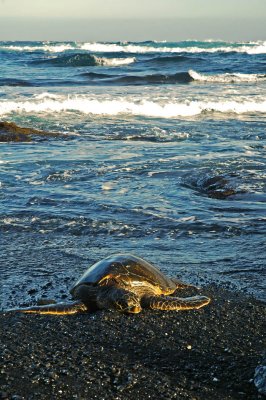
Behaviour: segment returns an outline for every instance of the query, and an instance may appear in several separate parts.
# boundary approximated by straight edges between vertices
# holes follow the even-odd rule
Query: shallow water
[[[239,287],[265,300],[265,242],[266,224],[265,201],[265,116],[266,106],[265,43],[184,42],[180,43],[27,43],[1,42],[0,46],[2,74],[0,85],[0,119],[24,126],[65,133],[65,137],[26,143],[0,144],[0,205],[2,307],[29,303],[42,296],[63,298],[71,284],[92,262],[116,252],[131,252],[143,257],[157,265],[169,275],[177,275],[191,282],[201,282],[201,278]]]

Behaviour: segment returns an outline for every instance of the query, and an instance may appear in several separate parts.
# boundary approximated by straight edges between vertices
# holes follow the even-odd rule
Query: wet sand
[[[129,316],[110,311],[100,311],[93,314],[66,316],[51,316],[13,313],[0,315],[1,334],[1,350],[0,399],[114,399],[118,400],[157,399],[202,400],[237,399],[250,400],[262,398],[258,393],[253,383],[254,371],[261,359],[265,345],[265,304],[238,292],[233,292],[211,285],[202,289],[202,294],[208,295],[213,299],[209,305],[197,311],[169,312],[143,310],[141,314]],[[182,295],[193,294],[187,290]]]

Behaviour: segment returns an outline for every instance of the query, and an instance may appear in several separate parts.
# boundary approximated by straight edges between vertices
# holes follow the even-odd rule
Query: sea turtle
[[[158,269],[146,261],[130,254],[117,254],[104,259],[89,267],[83,275],[78,280],[70,291],[74,301],[67,303],[58,303],[11,310],[26,313],[49,314],[73,314],[81,312],[88,312],[100,309],[115,309],[121,312],[128,313],[139,313],[142,308],[147,308],[161,310],[178,310],[197,309],[202,307],[210,302],[210,298],[203,296],[196,296],[184,298],[174,297],[168,296],[174,293],[176,289],[181,289],[192,285],[186,284],[181,282],[176,279],[167,277]]]

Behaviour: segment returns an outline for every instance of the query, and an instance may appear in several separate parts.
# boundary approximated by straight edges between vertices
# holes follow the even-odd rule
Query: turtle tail
[[[7,310],[6,313],[14,312],[27,313],[40,314],[61,315],[66,315],[75,314],[81,312],[88,312],[88,308],[83,303],[79,302],[73,302],[69,303],[61,303],[38,306],[35,306],[23,308],[13,309]]]
[[[198,309],[206,305],[210,302],[210,298],[203,296],[196,296],[184,298],[165,296],[162,297],[158,296],[143,296],[141,303],[142,308],[148,308],[153,309],[170,311],[171,310],[181,310]]]

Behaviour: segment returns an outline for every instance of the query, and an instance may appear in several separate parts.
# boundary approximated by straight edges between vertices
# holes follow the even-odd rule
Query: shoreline
[[[250,400],[262,398],[255,387],[253,380],[255,369],[262,359],[265,343],[264,332],[265,304],[260,301],[236,291],[232,292],[212,284],[203,288],[203,292],[212,298],[212,302],[207,306],[199,310],[172,312],[145,310],[139,314],[129,316],[109,311],[99,311],[95,313],[71,316],[47,316],[13,313],[0,315],[1,330],[2,366],[0,381],[0,399],[108,399],[125,400],[150,398],[155,399],[205,400],[218,399],[230,400],[237,399]],[[181,293],[184,297],[189,294],[189,289]]]

